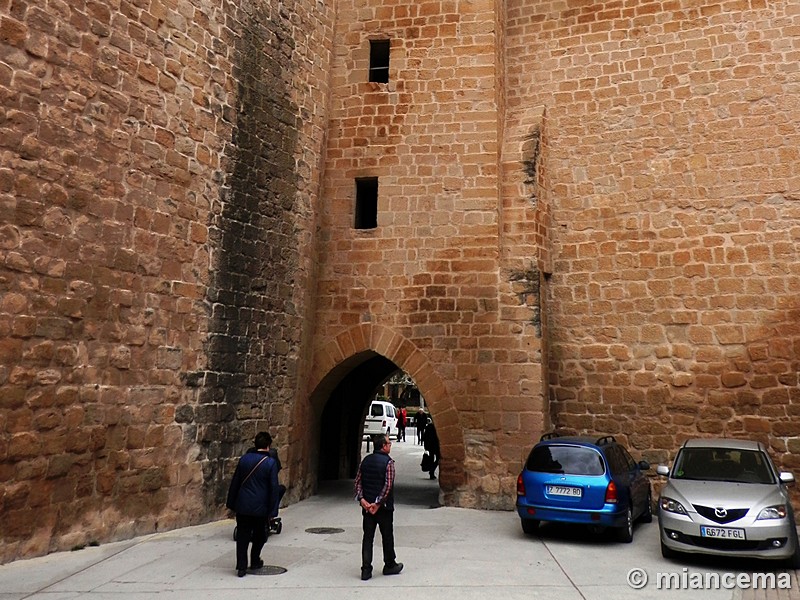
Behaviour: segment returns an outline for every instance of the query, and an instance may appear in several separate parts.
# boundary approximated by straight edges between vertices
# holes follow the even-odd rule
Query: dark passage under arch
[[[332,391],[322,413],[320,428],[320,445],[318,479],[322,481],[344,478],[350,479],[355,477],[358,466],[360,448],[361,444],[364,413],[377,388],[400,368],[394,362],[378,354],[373,354],[350,369]]]

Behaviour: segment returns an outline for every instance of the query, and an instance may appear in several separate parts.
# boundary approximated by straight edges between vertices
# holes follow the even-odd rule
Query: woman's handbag
[[[423,455],[420,465],[422,471],[426,472],[430,471],[430,470],[433,465],[433,459],[431,455],[426,451]]]

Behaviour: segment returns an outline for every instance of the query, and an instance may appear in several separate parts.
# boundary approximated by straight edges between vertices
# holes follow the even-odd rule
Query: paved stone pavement
[[[483,511],[438,507],[438,485],[418,469],[422,450],[409,434],[407,442],[395,442],[392,453],[398,461],[397,508],[395,527],[398,559],[406,564],[400,576],[380,575],[380,542],[376,539],[374,578],[360,582],[360,512],[352,497],[352,481],[322,486],[319,494],[282,510],[283,532],[270,538],[262,556],[269,568],[237,579],[234,570],[233,521],[227,520],[8,564],[0,566],[0,600],[142,600],[160,596],[175,600],[270,598],[281,600],[338,600],[396,595],[406,600],[484,600],[492,596],[505,599],[591,600],[659,598],[733,600],[800,600],[796,573],[791,574],[791,590],[691,589],[657,589],[658,573],[674,574],[679,580],[711,574],[763,572],[775,568],[757,561],[735,562],[715,560],[667,561],[660,556],[657,523],[638,525],[632,544],[618,544],[609,536],[589,535],[583,528],[543,527],[539,536],[525,537],[513,512]],[[628,573],[634,568],[646,570],[650,581],[643,589],[632,589],[627,582]],[[328,533],[312,533],[317,528],[327,529]]]

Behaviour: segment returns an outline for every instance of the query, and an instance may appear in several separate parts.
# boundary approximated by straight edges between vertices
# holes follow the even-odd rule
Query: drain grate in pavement
[[[262,566],[264,567],[250,571],[250,574],[255,575],[279,575],[287,572],[287,569],[279,566],[267,565]]]
[[[342,533],[346,530],[340,528],[326,527],[312,527],[305,530],[307,533],[318,534],[333,534]]]

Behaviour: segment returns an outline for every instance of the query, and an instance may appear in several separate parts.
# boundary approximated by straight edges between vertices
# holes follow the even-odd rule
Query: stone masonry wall
[[[327,86],[325,67],[329,58],[331,16],[319,10],[316,2],[277,2],[242,4],[233,12],[239,25],[233,44],[233,77],[236,83],[236,115],[226,169],[227,177],[212,208],[211,223],[212,270],[207,298],[211,311],[207,344],[208,368],[189,374],[186,381],[200,389],[196,404],[183,406],[180,417],[196,431],[204,473],[206,503],[211,506],[223,505],[231,475],[245,443],[249,444],[258,430],[270,430],[286,467],[281,477],[292,484],[289,497],[296,499],[308,494],[317,480],[310,474],[303,401],[298,396],[299,382],[304,380],[312,321],[308,313],[313,307],[314,263],[315,204],[319,186]],[[301,428],[291,427],[296,412],[300,414]]]
[[[508,2],[508,112],[545,106],[547,147],[543,160],[552,219],[552,276],[545,286],[549,357],[549,397],[554,425],[568,430],[617,434],[652,462],[666,461],[687,436],[748,436],[767,442],[782,467],[800,468],[800,219],[800,5],[793,1],[649,2],[626,0],[618,2]]]
[[[318,192],[331,16],[315,2],[229,2],[193,0],[73,0],[0,0],[0,466],[1,496],[0,561],[189,524],[220,516],[220,500],[233,457],[243,450],[257,428],[270,426],[284,451],[289,441],[292,393],[302,373],[300,342],[311,334],[302,317],[312,304],[306,291],[313,286],[313,201]],[[283,451],[288,472],[301,471]]]
[[[232,464],[259,428],[276,435],[293,501],[314,491],[324,393],[315,385],[346,370],[349,359],[378,352],[413,375],[435,417],[444,449],[440,483],[447,503],[490,508],[511,506],[516,472],[532,441],[546,428],[617,434],[653,463],[669,459],[680,441],[694,435],[740,435],[766,440],[782,467],[800,469],[800,60],[800,5],[792,0],[543,2],[299,0],[0,0],[0,561],[219,518]],[[356,177],[379,177],[378,228],[354,230]],[[389,84],[368,83],[369,39],[391,40]]]

